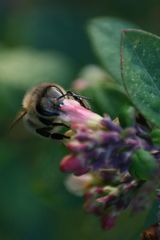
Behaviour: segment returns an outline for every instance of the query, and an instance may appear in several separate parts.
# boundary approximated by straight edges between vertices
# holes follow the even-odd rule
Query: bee
[[[73,99],[77,101],[85,108],[90,109],[89,105],[85,99],[88,97],[81,96],[71,91],[65,91],[62,87],[57,84],[51,83],[41,83],[28,91],[24,97],[22,104],[22,110],[17,116],[13,123],[12,123],[10,128],[12,128],[19,120],[23,118],[25,124],[29,129],[42,136],[48,138],[61,140],[69,137],[56,131],[57,128],[64,127],[69,128],[69,126],[64,123],[59,117],[60,113],[60,107],[63,103],[64,99]]]

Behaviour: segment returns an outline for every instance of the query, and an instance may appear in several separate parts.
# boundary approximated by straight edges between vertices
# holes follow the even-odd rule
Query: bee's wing
[[[8,131],[9,129],[9,131],[22,119],[26,114],[27,112],[24,108],[22,111],[18,113],[16,117],[13,121],[9,127]]]

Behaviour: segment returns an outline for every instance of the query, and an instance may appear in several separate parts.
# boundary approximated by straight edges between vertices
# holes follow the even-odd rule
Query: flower
[[[65,185],[68,190],[69,191],[74,194],[78,196],[83,196],[93,184],[94,180],[94,176],[92,174],[88,173],[89,174],[84,174],[80,176],[76,176],[72,174],[68,176],[68,177],[65,182]]]
[[[130,163],[133,152],[137,149],[148,149],[150,145],[146,139],[139,137],[139,131],[135,127],[131,127],[126,129],[122,129],[117,120],[113,122],[109,116],[102,117],[95,113],[85,108],[75,101],[66,99],[63,104],[61,108],[63,112],[62,117],[64,122],[70,123],[71,128],[73,132],[71,139],[66,143],[67,148],[70,150],[71,154],[63,159],[61,163],[61,167],[62,171],[75,173],[80,172],[80,176],[83,168],[82,174],[89,171],[95,171],[101,169],[117,169],[121,172],[127,171]]]
[[[60,117],[61,117],[64,122],[70,123],[71,127],[72,130],[72,128],[74,129],[81,126],[88,126],[91,128],[97,128],[99,125],[102,118],[101,116],[81,106],[79,102],[71,99],[64,99],[63,104],[62,106],[61,104],[61,110],[62,112]]]
[[[152,143],[149,132],[149,127],[141,124],[135,121],[134,125],[127,128],[122,128],[119,123],[118,119],[112,120],[107,114],[103,117],[81,106],[79,102],[69,99],[65,99],[61,108],[61,120],[70,125],[71,130],[70,135],[70,139],[65,141],[65,144],[70,153],[69,155],[64,157],[60,163],[60,167],[63,172],[72,173],[72,175],[66,180],[66,185],[69,190],[77,195],[84,195],[84,207],[87,212],[92,213],[98,216],[104,229],[109,229],[113,227],[119,214],[125,209],[130,206],[133,211],[142,209],[148,201],[150,192],[152,192],[155,186],[155,181],[146,182],[147,178],[151,178],[156,172],[160,149]]]

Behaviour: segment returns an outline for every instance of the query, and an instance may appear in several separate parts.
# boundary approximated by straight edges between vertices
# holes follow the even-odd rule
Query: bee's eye
[[[63,93],[61,91],[54,87],[49,87],[46,91],[44,95],[44,97],[51,98],[55,100],[56,102],[56,98],[57,99],[61,96],[62,96]]]
[[[62,96],[63,93],[58,90],[57,88],[53,87],[49,87],[44,93],[41,98],[38,105],[37,106],[37,110],[41,115],[48,116],[55,116],[59,115],[59,110],[58,108],[59,106],[63,101],[62,97],[61,100],[57,100],[58,98]]]

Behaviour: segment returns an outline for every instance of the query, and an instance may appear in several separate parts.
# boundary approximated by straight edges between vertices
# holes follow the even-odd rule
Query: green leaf
[[[118,83],[122,85],[122,83],[120,71],[120,42],[121,30],[124,29],[128,28],[132,28],[136,27],[132,24],[115,18],[103,17],[105,18],[99,18],[91,20],[88,26],[88,30],[90,38],[96,53],[102,62],[104,66],[109,73]]]
[[[89,98],[89,104],[90,104],[93,111],[98,112],[101,116],[105,113],[109,114],[112,118],[120,117],[119,118],[120,122],[124,127],[132,125],[131,122],[133,123],[132,118],[133,120],[133,115],[129,109],[131,105],[131,102],[118,85],[114,82],[113,81],[104,70],[99,67],[95,65],[88,65],[83,68],[80,72],[78,77],[78,81],[75,81],[73,87],[76,91],[80,91],[81,95],[88,96]]]
[[[68,57],[66,57],[56,52],[52,51],[40,51],[36,49],[26,48],[15,48],[10,50],[6,49],[0,48],[0,82],[6,84],[13,86],[20,89],[25,89],[41,82],[56,82],[63,85],[73,77],[74,73],[74,66]]]
[[[150,121],[160,127],[160,38],[155,35],[139,30],[131,30],[124,30],[122,34],[121,57],[122,77],[127,91],[130,98],[140,112]]]
[[[150,135],[151,135],[152,142],[156,145],[160,145],[160,129],[158,128],[156,128],[152,130]]]
[[[139,149],[135,151],[132,157],[132,159],[129,170],[132,176],[140,180],[147,180],[151,178],[154,174],[158,166],[158,165],[155,158],[148,152],[142,149]]]
[[[97,112],[101,115],[103,115],[105,113],[110,115],[113,119],[117,117],[120,117],[123,121],[123,123],[127,121],[126,120],[122,118],[125,116],[126,118],[126,113],[124,114],[124,108],[128,108],[131,106],[131,102],[130,101],[124,93],[118,88],[116,84],[110,84],[106,85],[102,84],[100,85],[93,85],[86,89],[82,91],[81,90],[82,95],[89,97],[89,104],[90,104],[93,111]],[[124,124],[123,124],[123,126],[127,126]]]

